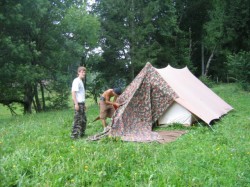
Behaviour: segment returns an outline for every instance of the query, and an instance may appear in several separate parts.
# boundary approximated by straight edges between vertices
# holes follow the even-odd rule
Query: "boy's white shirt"
[[[85,102],[85,90],[84,85],[82,79],[81,79],[78,77],[74,79],[72,85],[72,87],[71,91],[74,92],[75,92],[77,102],[80,103]]]

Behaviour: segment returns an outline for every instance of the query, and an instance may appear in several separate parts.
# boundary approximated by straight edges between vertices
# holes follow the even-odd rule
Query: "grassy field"
[[[119,140],[106,138],[99,141],[88,141],[86,137],[76,141],[70,139],[73,114],[73,109],[24,116],[8,117],[6,112],[1,114],[0,127],[0,186],[5,187],[11,186],[50,187],[75,186],[108,186],[128,186],[151,187],[166,186],[207,186],[244,187],[250,186],[250,94],[242,91],[236,85],[220,85],[212,89],[235,109],[213,125],[212,130],[206,126],[196,125],[188,128],[180,127],[169,127],[165,130],[178,129],[187,129],[188,133],[182,136],[174,142],[168,144],[123,142]],[[88,119],[87,135],[93,135],[102,131],[101,122],[90,123],[98,115],[98,109],[96,105],[87,103],[88,107],[87,115]]]

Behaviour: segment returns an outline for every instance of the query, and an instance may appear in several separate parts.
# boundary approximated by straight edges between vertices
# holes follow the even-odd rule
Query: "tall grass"
[[[232,106],[234,110],[213,125],[213,130],[206,126],[196,125],[187,129],[188,133],[180,137],[174,142],[168,144],[123,142],[117,139],[106,138],[99,141],[88,141],[86,137],[76,141],[70,139],[73,114],[73,109],[32,115],[3,118],[0,122],[0,186],[37,186],[41,187],[56,186],[141,186],[250,186],[250,138],[249,134],[250,128],[250,94],[242,91],[234,85],[219,85],[213,90]],[[98,115],[98,107],[94,104],[90,104],[87,113],[88,120],[87,135],[93,135],[103,130],[100,121],[92,123],[93,119]],[[179,127],[170,127],[165,130],[168,130]]]

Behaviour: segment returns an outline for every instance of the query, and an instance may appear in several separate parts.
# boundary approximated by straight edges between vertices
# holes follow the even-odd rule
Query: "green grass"
[[[190,128],[186,128],[190,132],[170,144],[123,142],[119,140],[106,138],[99,141],[88,141],[86,137],[76,141],[70,139],[73,114],[73,109],[22,116],[10,117],[3,117],[0,121],[0,186],[6,187],[11,186],[49,187],[74,186],[152,186],[227,186],[250,186],[250,138],[249,134],[250,128],[250,94],[242,91],[234,85],[221,85],[212,89],[226,101],[233,106],[234,110],[213,125],[213,130],[205,126],[196,125]],[[102,131],[101,121],[90,123],[98,114],[98,107],[92,103],[88,107],[87,115],[88,119],[87,135],[93,135]],[[168,130],[182,128],[177,126],[166,128]]]

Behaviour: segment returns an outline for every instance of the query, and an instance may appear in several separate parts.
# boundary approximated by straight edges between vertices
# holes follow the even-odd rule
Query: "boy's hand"
[[[76,111],[79,111],[79,105],[77,104],[74,105]]]
[[[121,106],[119,103],[114,103],[114,104],[117,108]]]

